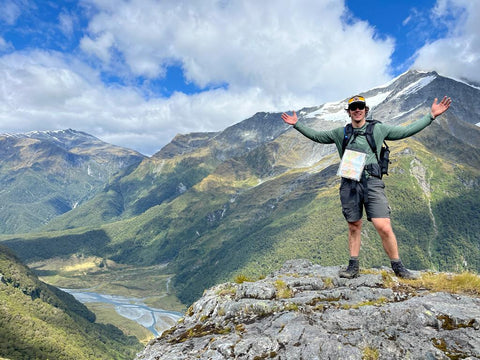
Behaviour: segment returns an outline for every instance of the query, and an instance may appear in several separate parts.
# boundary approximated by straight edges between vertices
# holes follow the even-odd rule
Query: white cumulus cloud
[[[100,10],[90,21],[89,32],[82,41],[82,49],[98,56],[104,63],[113,62],[115,70],[117,59],[111,55],[120,53],[129,72],[151,78],[164,75],[166,66],[180,63],[188,80],[203,88],[212,84],[225,84],[234,89],[261,88],[277,99],[288,93],[294,93],[300,96],[310,96],[314,93],[320,98],[338,96],[339,91],[355,92],[358,88],[380,83],[388,78],[389,58],[393,50],[393,41],[373,39],[373,28],[365,22],[347,20],[343,2],[336,0],[311,1],[267,0],[262,1],[244,0],[207,0],[194,2],[183,0],[168,1],[138,0],[116,2],[100,0],[88,0]],[[349,78],[348,84],[341,80]]]
[[[15,23],[20,15],[21,14],[21,10],[20,8],[14,1],[10,0],[1,0],[0,3],[0,8],[2,9],[0,12],[0,22],[3,22],[10,25]]]
[[[447,26],[448,32],[446,36],[427,44],[416,52],[414,67],[428,69],[434,69],[438,71],[442,74],[462,79],[472,80],[476,82],[480,82],[480,74],[478,70],[480,67],[480,1],[460,0],[437,0],[436,6],[432,11],[431,20],[434,25],[437,22]]]

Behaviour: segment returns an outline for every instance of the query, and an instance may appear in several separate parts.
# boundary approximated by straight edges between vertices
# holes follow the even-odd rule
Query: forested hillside
[[[67,360],[76,359],[131,359],[142,346],[134,337],[127,337],[118,329],[112,326],[95,323],[95,315],[70,295],[54,287],[40,281],[28,268],[21,264],[11,251],[0,245],[0,357],[11,359],[63,359]]]

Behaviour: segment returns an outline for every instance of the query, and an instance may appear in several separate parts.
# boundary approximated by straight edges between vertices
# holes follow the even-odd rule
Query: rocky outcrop
[[[185,316],[177,325],[150,342],[144,350],[137,355],[137,360],[158,359],[178,360],[183,359],[330,359],[480,359],[480,297],[431,291],[406,285],[398,280],[389,269],[364,271],[357,279],[348,280],[337,277],[339,267],[323,267],[304,260],[294,260],[286,263],[280,270],[257,282],[227,283],[216,286],[206,291],[202,297],[190,307]]]

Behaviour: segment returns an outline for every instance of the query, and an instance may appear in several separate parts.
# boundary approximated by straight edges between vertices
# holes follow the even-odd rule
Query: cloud
[[[97,36],[93,39],[89,37],[83,38],[80,43],[81,47],[84,51],[93,55],[99,58],[102,62],[106,63],[110,63],[112,55],[111,52],[111,48],[114,43],[114,39],[111,33],[105,33]]]
[[[271,110],[272,106],[264,102],[264,97],[256,90],[236,93],[220,89],[188,96],[179,92],[168,98],[154,98],[147,101],[135,87],[111,86],[102,83],[100,74],[74,58],[55,52],[36,51],[34,52],[16,53],[0,57],[0,122],[2,126],[2,132],[12,133],[29,131],[71,128],[88,132],[106,141],[134,149],[149,155],[157,151],[178,133],[218,130],[231,124],[238,119],[245,119],[264,106]],[[237,109],[231,105],[241,101],[243,106]]]
[[[187,79],[200,87],[226,83],[231,88],[259,87],[278,98],[290,92],[306,96],[316,92],[319,99],[348,94],[370,85],[378,84],[389,78],[389,58],[393,50],[393,40],[373,40],[373,29],[365,22],[346,19],[345,8],[342,1],[333,0],[292,2],[288,0],[243,1],[237,0],[222,1],[212,0],[193,2],[184,0],[170,1],[136,0],[121,2],[90,0],[100,10],[90,21],[88,34],[82,41],[82,49],[96,56],[106,64],[120,60],[111,54],[121,54],[129,71],[137,75],[152,78],[164,76],[166,67],[172,64],[181,64]],[[342,79],[349,79],[347,85]]]
[[[478,70],[480,67],[480,2],[476,1],[460,0],[438,0],[435,7],[432,11],[432,23],[437,26],[442,26],[446,27],[447,31],[445,36],[429,43],[424,46],[416,52],[414,67],[432,70],[437,70],[441,74],[462,79],[472,80],[476,82],[480,82],[480,74]]]
[[[0,36],[0,51],[7,51],[11,49],[12,49],[12,44],[11,44],[4,39],[4,38]]]
[[[64,11],[64,12],[60,13],[58,17],[60,31],[67,37],[70,38],[73,36],[75,23],[76,20],[74,16]]]
[[[393,39],[376,39],[372,26],[349,16],[342,0],[300,0],[294,3],[288,0],[204,0],[200,1],[172,0],[165,1],[143,0],[118,1],[108,0],[82,0],[80,4],[88,17],[88,27],[78,46],[84,53],[75,52],[69,55],[46,50],[11,53],[0,58],[0,79],[3,91],[0,101],[0,117],[3,131],[24,131],[65,128],[69,127],[88,132],[105,140],[150,154],[158,150],[177,134],[198,131],[219,131],[260,111],[282,111],[315,105],[345,97],[389,80],[390,56],[393,50]],[[192,96],[177,92],[169,97],[153,96],[145,97],[136,85],[141,78],[154,83],[165,76],[167,67],[180,65],[188,81],[205,90]],[[68,36],[79,23],[63,10],[57,19],[60,29]],[[102,81],[109,76],[127,80],[121,85],[113,85]]]
[[[9,0],[2,0],[4,1],[0,1],[0,8],[2,9],[0,12],[0,22],[2,22],[8,25],[11,25],[15,23],[20,15],[21,15],[21,10],[19,6],[14,2]]]

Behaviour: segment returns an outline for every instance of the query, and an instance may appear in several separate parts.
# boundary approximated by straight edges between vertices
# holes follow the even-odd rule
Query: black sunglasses
[[[351,103],[348,107],[349,110],[354,111],[358,109],[360,110],[364,110],[366,106],[365,103],[361,102],[353,102],[355,103]]]

